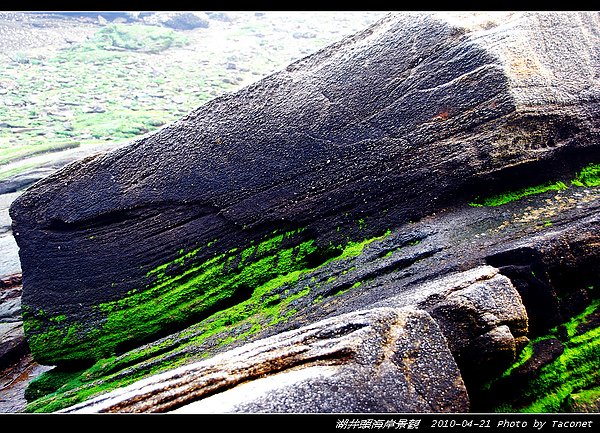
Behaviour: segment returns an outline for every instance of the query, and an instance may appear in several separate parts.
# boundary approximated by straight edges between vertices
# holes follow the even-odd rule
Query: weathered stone
[[[577,325],[575,335],[581,335],[596,328],[600,327],[600,307],[586,317],[586,319],[584,322]]]
[[[537,374],[540,368],[554,360],[564,352],[564,345],[558,340],[554,338],[549,338],[537,342],[533,344],[533,354],[524,364],[516,369],[514,373],[515,376],[528,376]]]
[[[600,286],[600,273],[597,266],[600,261],[600,222],[597,218],[574,221],[564,227],[535,236],[519,240],[511,245],[504,245],[495,252],[488,255],[486,262],[499,268],[501,273],[509,277],[519,292],[532,322],[530,331],[532,336],[542,335],[549,329],[565,321],[583,310],[591,301],[590,288]]]
[[[273,275],[259,273],[228,291],[206,286],[161,285],[161,278],[187,274],[224,255],[220,268],[236,273],[273,256],[253,247],[277,233],[295,233],[284,240],[285,246],[300,251],[285,270],[292,273],[325,261],[333,254],[328,246],[363,239],[452,205],[457,197],[538,181],[546,173],[565,174],[598,151],[598,81],[596,75],[599,17],[597,13],[507,13],[490,17],[476,14],[454,20],[435,14],[393,14],[368,29],[304,59],[232,95],[217,98],[177,122],[106,155],[84,159],[37,183],[10,208],[23,266],[25,320],[37,326],[26,327],[34,355],[42,362],[57,363],[107,356],[197,322],[220,309],[239,303],[255,288],[281,273],[270,264]],[[366,227],[354,223],[368,219]],[[230,253],[236,248],[249,254]]]
[[[20,297],[21,291],[19,290],[11,290],[16,295],[6,299],[2,299],[2,294],[11,295],[8,293],[0,292],[0,322],[12,322],[21,320],[21,301]]]
[[[0,368],[0,413],[17,413],[22,411],[25,407],[27,403],[24,395],[26,388],[31,380],[48,370],[52,367],[43,366],[39,365],[33,361],[31,354],[27,352],[20,357],[14,358],[5,369]]]
[[[25,338],[21,322],[13,322],[9,323],[5,322],[0,322],[0,369],[3,369],[19,359],[22,356],[28,352],[28,347]]]
[[[489,377],[514,362],[517,353],[515,339],[526,336],[528,331],[528,316],[519,294],[513,286],[508,278],[498,273],[498,269],[488,266],[483,266],[468,271],[457,273],[408,289],[400,295],[382,301],[381,305],[400,307],[410,305],[428,311],[439,324],[448,341],[449,346],[464,374],[471,375],[479,379]]]
[[[22,356],[29,352],[28,346],[26,342],[23,330],[21,312],[21,288],[20,284],[21,280],[20,275],[14,275],[0,280],[0,370],[4,369],[12,363],[19,360]]]
[[[469,346],[469,354],[476,354],[475,359],[468,362],[462,360],[463,365],[468,364],[464,368],[467,376],[476,377],[479,381],[496,376],[504,370],[515,361],[518,352],[517,348],[523,345],[523,341],[519,341],[513,335],[509,327],[505,325],[501,325],[482,335],[476,337]]]
[[[103,412],[229,412],[307,412],[316,413],[379,412],[462,412],[468,410],[468,396],[457,367],[437,325],[426,312],[412,309],[380,308],[343,315],[249,344],[206,360],[154,376],[62,411],[70,413]]]
[[[552,195],[544,194],[499,207],[487,208],[458,207],[401,227],[388,235],[365,246],[360,255],[349,259],[335,260],[302,275],[297,282],[276,287],[268,294],[285,300],[285,296],[296,298],[278,313],[284,320],[273,326],[271,316],[262,317],[262,311],[246,320],[236,319],[237,306],[221,312],[182,331],[133,349],[115,358],[102,360],[81,374],[82,385],[74,387],[67,385],[60,393],[41,398],[29,406],[29,410],[54,410],[85,400],[92,390],[99,391],[125,386],[129,377],[148,377],[152,370],[168,368],[172,365],[197,361],[256,339],[299,328],[323,319],[359,309],[370,309],[374,303],[397,296],[413,287],[424,286],[423,282],[439,280],[439,276],[485,262],[490,252],[508,249],[540,237],[540,229],[534,224],[518,224],[520,212],[542,209],[553,212],[553,227],[543,229],[542,233],[562,232],[565,227],[591,234],[600,227],[600,191],[591,190],[587,200],[574,201],[569,209],[560,209],[553,200],[548,200]],[[471,399],[471,410],[490,413],[490,394],[480,395],[472,379],[470,385],[466,380],[470,373],[489,370],[489,365],[481,364],[470,370],[462,367],[462,374]],[[227,316],[232,324],[205,338],[206,329]],[[578,188],[571,188],[562,194],[561,200],[571,200],[580,196]],[[527,342],[526,336],[514,338],[519,353]],[[497,227],[504,227],[508,211],[516,222],[499,232]],[[521,389],[523,383],[507,387],[509,398],[515,395],[515,389]],[[472,270],[469,284],[479,280],[472,275],[482,274],[481,270]],[[589,274],[592,269],[583,267],[580,274]],[[496,400],[501,394],[494,389],[491,395]],[[288,317],[288,312],[295,309],[301,313]],[[580,365],[572,369],[579,371],[585,367]],[[98,374],[98,366],[107,374]],[[309,290],[305,297],[295,297]],[[489,278],[479,278],[482,282]]]
[[[7,299],[16,297],[21,295],[22,287],[22,276],[19,272],[18,273],[5,276],[0,276],[0,302]]]

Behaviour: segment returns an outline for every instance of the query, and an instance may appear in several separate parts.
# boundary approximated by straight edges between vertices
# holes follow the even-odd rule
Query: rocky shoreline
[[[231,94],[219,96],[181,118],[110,152],[84,157],[35,184],[13,202],[9,210],[24,277],[23,291],[16,280],[4,291],[2,309],[12,321],[21,309],[24,334],[36,363],[55,366],[32,381],[26,389],[26,412],[318,413],[533,412],[597,412],[599,403],[598,358],[600,231],[600,88],[595,71],[600,13],[391,13],[372,25]],[[25,339],[9,325],[15,354]]]

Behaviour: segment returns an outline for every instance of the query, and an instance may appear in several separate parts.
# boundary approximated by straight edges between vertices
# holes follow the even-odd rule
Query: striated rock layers
[[[527,342],[527,315],[518,293],[507,278],[499,274],[497,269],[485,265],[466,272],[455,273],[415,288],[411,294],[384,302],[387,306],[343,314],[248,344],[203,361],[148,378],[69,408],[65,412],[267,412],[466,412],[470,406],[467,391],[455,358],[468,353],[469,363],[462,362],[463,368],[476,366],[475,370],[490,376],[499,365],[506,366],[516,358],[516,346]]]
[[[234,94],[215,99],[176,122],[115,151],[78,161],[32,187],[12,204],[13,231],[19,245],[24,284],[22,302],[25,334],[38,362],[71,366],[119,355],[141,345],[187,329],[186,342],[197,341],[193,352],[215,353],[232,346],[232,340],[209,340],[228,326],[230,338],[266,337],[336,315],[380,307],[411,308],[427,312],[438,324],[461,371],[483,361],[487,375],[506,366],[526,341],[527,319],[518,293],[524,293],[533,305],[535,285],[522,278],[516,292],[510,280],[491,268],[473,269],[470,283],[439,293],[424,283],[454,271],[464,271],[492,261],[493,265],[512,274],[529,270],[524,263],[511,264],[506,252],[520,248],[516,241],[531,229],[503,224],[503,213],[461,206],[477,196],[571,175],[587,163],[599,160],[600,80],[598,76],[600,15],[596,13],[510,13],[502,14],[392,14],[366,30],[318,52]],[[561,205],[571,221],[583,219],[576,231],[590,234],[573,247],[597,255],[597,198],[590,190]],[[442,223],[411,227],[418,219],[452,208],[459,209]],[[552,248],[542,252],[553,258],[541,270],[551,277],[556,258]],[[493,236],[474,244],[469,236],[480,236],[498,222]],[[581,273],[581,285],[598,277],[590,270]],[[562,263],[578,272],[587,259]],[[523,247],[524,255],[535,258],[535,247]],[[559,294],[551,293],[560,321]],[[315,376],[305,380],[327,380],[314,369]],[[357,400],[348,408],[361,408]]]
[[[252,343],[201,362],[170,371],[62,411],[69,413],[104,412],[278,412],[463,412],[468,409],[468,396],[457,366],[435,321],[424,310],[380,308],[340,316]]]

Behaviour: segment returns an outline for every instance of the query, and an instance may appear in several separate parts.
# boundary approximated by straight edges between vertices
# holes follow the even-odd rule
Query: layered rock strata
[[[179,413],[224,412],[291,412],[295,413],[338,412],[460,412],[468,410],[468,397],[457,366],[437,325],[426,312],[408,308],[402,309],[381,308],[352,313],[319,322],[307,327],[277,335],[216,356],[206,361],[179,368],[141,381],[62,411],[68,413],[113,412],[160,412],[171,411]]]
[[[23,269],[25,325],[33,353],[42,362],[52,364],[95,360],[183,328],[247,298],[256,287],[276,277],[324,263],[347,244],[439,210],[465,195],[537,179],[550,170],[557,175],[573,169],[598,151],[598,13],[509,13],[448,18],[437,14],[395,14],[232,95],[217,98],[157,132],[110,153],[78,161],[32,187],[13,204],[11,211]],[[275,262],[273,239],[282,235],[276,250],[290,251],[286,259]],[[250,275],[243,274],[252,266],[258,268]]]

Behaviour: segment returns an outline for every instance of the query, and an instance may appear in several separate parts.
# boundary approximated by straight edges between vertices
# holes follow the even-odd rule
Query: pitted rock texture
[[[190,364],[246,343],[308,325],[326,318],[382,304],[382,300],[398,298],[404,292],[417,302],[423,298],[442,303],[447,295],[472,285],[483,286],[499,273],[490,267],[468,269],[485,263],[500,252],[515,251],[527,245],[536,251],[535,260],[520,262],[530,275],[534,265],[537,280],[546,280],[546,270],[551,269],[555,280],[560,277],[561,251],[577,250],[593,254],[598,247],[595,241],[600,225],[600,190],[573,188],[556,194],[543,194],[495,208],[475,208],[464,205],[402,226],[389,234],[366,245],[358,256],[329,262],[293,279],[281,281],[261,297],[264,306],[280,301],[282,305],[276,316],[266,315],[259,309],[256,315],[244,316],[245,303],[222,311],[184,330],[130,350],[114,358],[102,360],[78,373],[81,384],[72,383],[56,394],[49,394],[34,383],[27,391],[41,397],[27,407],[29,411],[54,411],[88,399],[90,395],[128,385],[135,379],[149,377],[157,372],[172,369],[174,365]],[[478,411],[489,412],[489,400],[476,391],[489,372],[508,362],[513,353],[512,344],[519,350],[524,338],[513,336],[511,329],[518,329],[510,322],[492,321],[498,326],[482,336],[481,322],[474,321],[471,335],[480,335],[469,349],[480,362],[475,369],[467,369],[469,358],[463,358],[459,366],[473,404],[478,403]],[[548,290],[528,299],[527,311],[544,308],[536,302],[544,295],[558,302],[557,294],[564,300],[572,293],[579,293],[600,276],[597,266],[592,266],[583,258],[573,262],[564,272],[579,276],[569,287],[563,286],[558,293],[546,281],[542,287]],[[547,228],[537,222],[540,214],[552,213],[553,225]],[[498,254],[498,265],[511,263],[512,254]],[[536,325],[541,315],[529,317],[528,326]],[[420,295],[414,287],[430,288]],[[493,311],[498,306],[485,306],[485,311]],[[519,293],[528,288],[521,283],[518,288]],[[554,240],[561,247],[551,249]],[[215,325],[226,323],[215,332]],[[510,290],[502,290],[504,294],[515,294]],[[486,299],[500,299],[497,294]],[[437,288],[440,296],[432,296]],[[513,306],[514,300],[506,303]]]
[[[502,273],[511,279],[522,297],[530,316],[535,319],[530,331],[532,336],[537,336],[582,311],[591,299],[590,293],[580,288],[598,287],[600,283],[600,273],[597,266],[600,261],[600,222],[596,215],[592,215],[563,227],[529,238],[521,239],[510,245],[501,246],[487,257],[486,262],[499,268]]]
[[[436,323],[426,312],[408,308],[402,309],[380,308],[340,316],[243,346],[205,361],[183,367],[141,381],[62,411],[68,413],[121,412],[251,412],[336,413],[353,412],[463,412],[468,410],[468,397],[457,366]]]
[[[164,275],[187,278],[194,268],[236,248],[246,249],[274,231],[298,231],[288,246],[299,249],[311,240],[315,249],[291,264],[287,271],[297,271],[328,260],[327,246],[371,236],[444,208],[466,195],[537,180],[549,171],[559,176],[598,153],[598,42],[599,14],[591,13],[507,13],[491,19],[474,14],[454,21],[435,14],[393,14],[369,28],[300,61],[232,95],[217,98],[174,123],[111,153],[84,159],[39,182],[12,205],[13,231],[19,245],[24,282],[23,302],[26,328],[33,354],[43,363],[61,363],[106,357],[204,319],[218,309],[242,301],[259,281],[222,294],[221,305],[200,301],[182,306],[182,314],[171,314],[172,304],[163,302],[162,296],[175,296],[172,285],[162,283]],[[232,258],[233,269],[254,263],[255,255]],[[137,314],[139,303],[156,306],[156,310]],[[199,293],[176,293],[177,299],[191,299]],[[114,314],[126,311],[132,320],[116,320]],[[161,317],[160,324],[143,325],[151,317]]]
[[[395,297],[387,299],[375,305],[382,305],[400,307],[409,305],[428,311],[438,323],[447,339],[450,348],[463,372],[481,378],[493,376],[515,361],[517,350],[527,342],[528,328],[528,317],[520,296],[508,278],[498,273],[498,269],[488,266],[483,266],[464,272],[450,275],[412,288]]]

